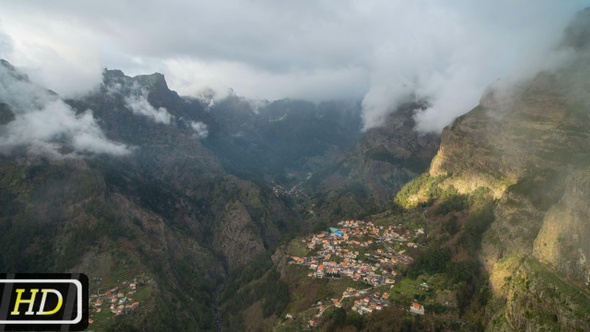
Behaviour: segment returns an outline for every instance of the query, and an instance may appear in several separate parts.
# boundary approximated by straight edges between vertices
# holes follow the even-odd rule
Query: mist
[[[209,2],[201,1],[142,2],[140,13],[136,3],[111,0],[95,4],[58,0],[50,2],[5,2],[0,5],[0,43],[3,56],[20,67],[25,68],[31,79],[66,96],[80,94],[98,84],[104,67],[121,69],[129,75],[159,72],[165,74],[170,87],[181,94],[198,97],[207,93],[221,99],[232,91],[247,98],[259,100],[294,98],[316,101],[347,98],[363,100],[364,130],[381,125],[384,117],[409,98],[427,100],[430,106],[416,116],[418,131],[438,132],[455,118],[475,107],[487,87],[497,81],[512,82],[535,73],[557,44],[564,28],[576,12],[590,5],[590,1],[541,0],[532,2],[523,0],[478,1],[456,0],[442,2],[433,0],[399,1],[384,0],[368,1],[275,2],[270,0]]]
[[[53,157],[75,157],[85,155],[99,154],[124,155],[130,153],[130,149],[123,144],[111,141],[105,136],[92,114],[91,110],[78,114],[57,95],[41,87],[30,82],[27,77],[17,72],[3,63],[0,67],[0,100],[4,105],[5,112],[10,112],[10,120],[0,126],[0,154],[8,155],[19,149],[25,149],[28,153]]]

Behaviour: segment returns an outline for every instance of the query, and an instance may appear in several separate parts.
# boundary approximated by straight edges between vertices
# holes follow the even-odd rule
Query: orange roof
[[[420,308],[422,306],[417,302],[415,302],[411,305],[416,308]]]
[[[318,270],[323,270],[324,269],[324,265],[319,265],[318,268]]]

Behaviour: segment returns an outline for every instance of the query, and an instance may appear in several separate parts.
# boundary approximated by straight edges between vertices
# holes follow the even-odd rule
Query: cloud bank
[[[107,139],[93,116],[91,110],[78,114],[68,105],[56,95],[26,80],[26,78],[4,65],[0,63],[0,101],[3,105],[3,114],[10,114],[8,121],[0,126],[0,153],[7,155],[11,153],[16,149],[24,148],[30,153],[47,155],[57,157],[72,157],[91,154],[100,154],[125,155],[131,151],[125,146]]]
[[[417,116],[419,130],[436,131],[476,105],[486,87],[499,79],[532,71],[560,37],[563,29],[576,11],[590,5],[590,0],[447,0],[372,0],[281,1],[267,0],[188,1],[174,0],[165,2],[150,0],[142,1],[140,13],[136,2],[107,0],[96,3],[56,0],[51,2],[7,1],[0,4],[0,45],[11,45],[6,57],[17,65],[28,68],[31,78],[64,95],[74,94],[97,83],[103,67],[122,69],[130,75],[159,72],[166,75],[170,87],[184,94],[196,96],[208,89],[214,91],[218,97],[226,95],[231,87],[239,95],[255,99],[302,98],[315,101],[340,98],[363,99],[365,128],[379,126],[382,118],[408,97],[427,98],[432,106]],[[76,78],[80,85],[66,84],[61,78],[65,75]]]

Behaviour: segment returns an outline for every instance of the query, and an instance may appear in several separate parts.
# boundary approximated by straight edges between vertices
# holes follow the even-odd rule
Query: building
[[[420,303],[416,302],[414,302],[410,307],[410,312],[415,314],[424,315],[424,313],[425,315],[424,308]]]

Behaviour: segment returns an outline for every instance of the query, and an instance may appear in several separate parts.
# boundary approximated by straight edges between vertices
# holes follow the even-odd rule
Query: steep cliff
[[[462,194],[469,194],[481,187],[490,189],[496,199],[494,211],[495,218],[483,235],[479,257],[490,276],[490,284],[495,296],[495,305],[488,306],[487,313],[492,319],[489,329],[519,330],[560,329],[587,329],[586,322],[589,317],[587,288],[588,282],[587,245],[583,239],[589,228],[587,205],[588,186],[587,173],[590,157],[590,99],[587,93],[590,89],[590,59],[587,49],[587,32],[581,33],[588,24],[589,9],[581,12],[566,31],[562,45],[556,51],[569,55],[562,63],[537,75],[533,79],[508,88],[500,83],[484,96],[479,106],[469,113],[459,118],[443,132],[441,147],[431,166],[430,176],[443,179],[439,185],[442,189],[454,187]]]

